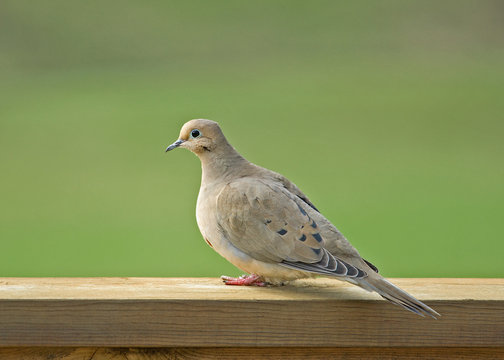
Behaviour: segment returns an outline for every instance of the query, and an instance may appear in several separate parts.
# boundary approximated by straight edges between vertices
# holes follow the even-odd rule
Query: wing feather
[[[217,219],[220,227],[227,238],[233,245],[250,256],[261,261],[276,262],[285,267],[326,275],[356,278],[361,278],[367,275],[364,271],[338,258],[327,249],[323,231],[314,216],[313,206],[290,192],[282,185],[254,179],[253,181],[244,178],[235,180],[224,187],[217,197]]]

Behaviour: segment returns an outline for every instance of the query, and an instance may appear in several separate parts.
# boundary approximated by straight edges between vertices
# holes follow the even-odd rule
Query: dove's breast
[[[216,243],[215,234],[217,234],[217,224],[215,210],[216,212],[216,205],[215,196],[209,187],[202,185],[199,192],[197,200],[196,213],[196,217],[198,226],[202,235],[210,246],[213,247]]]
[[[214,184],[209,184],[209,186],[202,185],[198,196],[196,210],[196,217],[198,226],[202,235],[207,243],[216,251],[221,255],[230,261],[238,255],[234,247],[224,235],[219,227],[217,209],[217,198],[222,187],[215,186]]]

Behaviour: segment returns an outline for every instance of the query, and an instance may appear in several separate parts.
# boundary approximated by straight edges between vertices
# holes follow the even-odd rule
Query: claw
[[[260,276],[255,274],[252,274],[248,275],[243,275],[237,278],[226,276],[221,276],[221,278],[226,285],[249,286],[258,286],[263,287],[267,285],[267,283],[263,281],[262,281]]]

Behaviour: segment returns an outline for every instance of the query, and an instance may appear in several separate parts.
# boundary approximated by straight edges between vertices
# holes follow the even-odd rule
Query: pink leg
[[[227,286],[228,285],[251,286],[258,286],[263,287],[267,285],[266,282],[262,281],[260,276],[255,274],[251,274],[249,275],[244,275],[240,277],[236,278],[225,276],[221,276],[221,278]]]

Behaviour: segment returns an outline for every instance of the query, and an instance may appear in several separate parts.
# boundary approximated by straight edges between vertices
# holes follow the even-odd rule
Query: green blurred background
[[[200,178],[199,159],[184,149],[165,154],[163,149],[177,138],[181,125],[189,119],[203,117],[219,121],[230,142],[250,161],[282,173],[296,183],[316,205],[384,275],[402,277],[503,277],[504,153],[504,6],[502,1],[80,1],[61,0],[44,2],[3,0],[0,7],[0,276],[212,276],[241,274],[205,244],[198,231],[194,213]]]

